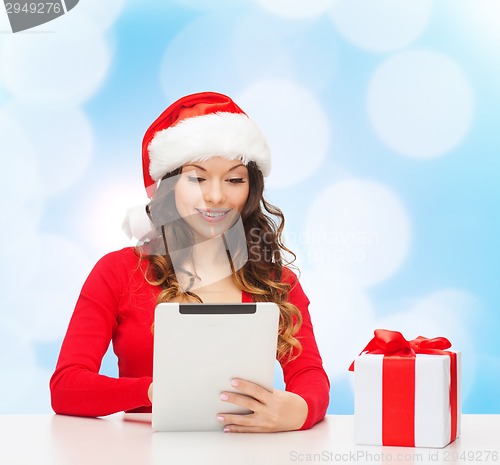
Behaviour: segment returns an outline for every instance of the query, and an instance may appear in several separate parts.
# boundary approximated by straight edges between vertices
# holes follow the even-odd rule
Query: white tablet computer
[[[273,386],[279,317],[279,307],[273,303],[203,304],[161,303],[157,306],[155,312],[154,339],[152,426],[155,431],[199,431],[222,430],[224,426],[216,419],[217,413],[250,413],[245,409],[220,400],[221,391],[236,391],[229,382],[234,378],[247,379],[272,391]]]

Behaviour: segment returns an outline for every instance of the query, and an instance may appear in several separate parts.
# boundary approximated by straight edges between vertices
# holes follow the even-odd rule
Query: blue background
[[[0,14],[0,149],[2,176],[0,190],[2,225],[0,320],[0,413],[50,412],[48,383],[80,287],[96,260],[105,253],[131,244],[120,229],[127,208],[145,201],[141,175],[141,139],[146,128],[169,103],[187,93],[209,90],[230,94],[269,137],[274,166],[266,188],[266,198],[283,209],[286,216],[286,243],[297,253],[302,285],[309,297],[315,332],[332,385],[331,413],[353,413],[352,375],[346,371],[352,359],[366,345],[376,327],[401,330],[408,338],[446,336],[463,355],[463,412],[468,413],[500,413],[499,389],[500,355],[497,343],[500,319],[497,307],[499,291],[499,182],[500,35],[494,21],[500,12],[497,1],[307,0],[288,2],[273,0],[184,0],[170,1],[82,0],[70,13],[28,32],[11,34],[4,9]],[[102,372],[116,375],[116,361],[110,351],[103,363]]]

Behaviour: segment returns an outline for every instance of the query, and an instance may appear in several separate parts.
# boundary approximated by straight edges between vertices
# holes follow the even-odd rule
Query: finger
[[[222,401],[237,405],[241,407],[245,408],[253,412],[259,411],[262,405],[259,401],[247,395],[231,392],[221,392],[220,398]]]
[[[255,383],[246,380],[238,379],[233,379],[230,384],[240,391],[247,395],[252,397],[265,404],[272,396],[272,392]]]
[[[231,424],[230,425],[226,425],[223,430],[226,433],[265,433],[270,432],[270,430],[266,428],[258,426],[242,426]]]
[[[224,423],[223,432],[246,432],[251,433],[264,432],[268,432],[272,430],[268,426],[260,424],[256,424],[258,419],[252,414],[245,415],[227,414],[219,414],[217,418],[219,422]]]
[[[225,427],[230,426],[252,427],[256,427],[254,415],[252,414],[217,414],[217,420],[222,423],[223,423]]]

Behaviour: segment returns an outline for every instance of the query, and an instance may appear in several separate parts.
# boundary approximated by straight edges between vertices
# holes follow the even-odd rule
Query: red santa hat
[[[202,161],[217,156],[232,160],[240,160],[245,164],[254,161],[264,176],[269,174],[271,166],[270,152],[266,139],[256,124],[227,95],[211,92],[203,92],[185,96],[173,103],[153,122],[146,132],[142,144],[142,153],[144,184],[149,198],[153,196],[158,182],[166,175],[188,162]],[[153,226],[144,219],[145,212],[129,211],[123,227],[130,237],[142,238]]]
[[[142,146],[144,182],[149,198],[153,195],[157,181],[167,174],[188,162],[201,161],[217,156],[233,160],[241,160],[245,164],[254,161],[265,177],[269,174],[271,165],[270,150],[262,133],[255,123],[226,95],[210,92],[203,92],[183,97],[168,107],[152,124],[145,133]]]

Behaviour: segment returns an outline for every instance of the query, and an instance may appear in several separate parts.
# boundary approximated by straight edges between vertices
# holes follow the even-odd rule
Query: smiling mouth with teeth
[[[211,219],[221,219],[226,216],[229,212],[231,210],[222,210],[224,211],[218,210],[206,210],[196,209],[204,218]]]

